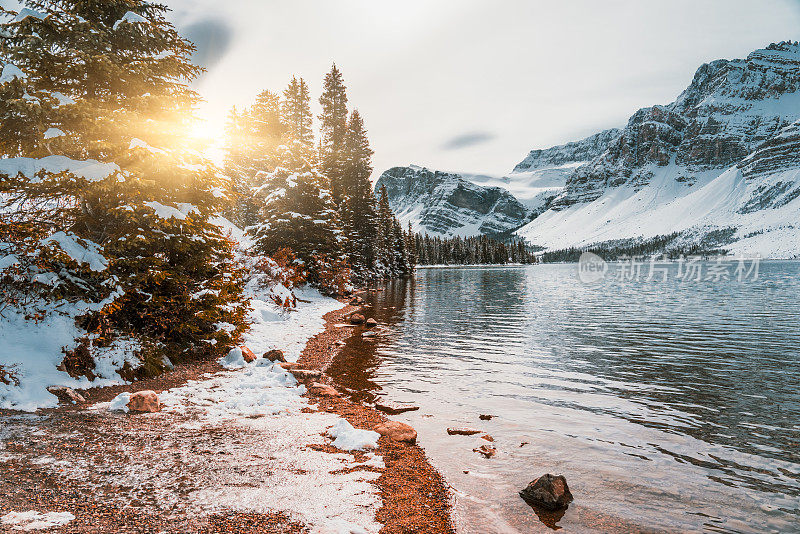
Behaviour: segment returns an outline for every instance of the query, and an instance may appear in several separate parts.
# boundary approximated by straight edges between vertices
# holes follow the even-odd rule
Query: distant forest
[[[511,239],[503,241],[493,239],[486,236],[445,238],[428,236],[417,233],[414,237],[413,252],[417,265],[459,265],[482,264],[507,264],[511,263],[526,264],[535,263],[536,259],[531,248],[525,245],[524,241],[517,239]]]

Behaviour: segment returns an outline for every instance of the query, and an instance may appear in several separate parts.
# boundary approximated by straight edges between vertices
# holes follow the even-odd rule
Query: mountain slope
[[[485,187],[477,185],[456,174],[430,170],[416,166],[391,168],[383,173],[376,184],[376,192],[385,187],[391,208],[405,227],[410,221],[416,231],[443,236],[471,236],[481,234],[498,234],[516,229],[531,220],[530,211],[507,191],[499,187]]]
[[[646,238],[678,231],[698,236],[722,229],[732,229],[726,247],[732,251],[755,252],[770,256],[800,255],[797,224],[800,219],[799,139],[800,99],[800,45],[786,41],[751,53],[746,60],[718,60],[699,68],[690,86],[671,104],[638,110],[604,152],[572,172],[564,189],[547,210],[518,232],[533,243],[550,249],[586,245],[618,239]]]

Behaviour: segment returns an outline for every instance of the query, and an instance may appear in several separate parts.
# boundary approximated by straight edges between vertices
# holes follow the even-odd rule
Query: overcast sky
[[[720,58],[739,58],[774,41],[800,38],[800,0],[585,0],[581,1],[533,0],[166,0],[180,29],[200,46],[197,59],[210,69],[196,86],[207,101],[201,113],[219,128],[230,105],[246,106],[261,89],[282,90],[293,74],[307,78],[316,101],[324,74],[334,60],[344,72],[351,105],[360,108],[374,147],[376,174],[391,166],[415,163],[438,169],[507,173],[531,150],[582,138],[604,128],[624,125],[628,117],[640,107],[671,102],[687,86],[699,64]]]

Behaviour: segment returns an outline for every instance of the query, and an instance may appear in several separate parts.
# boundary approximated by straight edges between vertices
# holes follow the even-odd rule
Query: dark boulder
[[[532,505],[541,507],[550,510],[557,510],[565,508],[574,500],[567,484],[566,478],[562,475],[557,475],[545,474],[530,483],[526,488],[519,492],[520,496],[527,502]]]

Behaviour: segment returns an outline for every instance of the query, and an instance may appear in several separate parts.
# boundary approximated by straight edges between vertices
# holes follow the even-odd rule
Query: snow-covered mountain
[[[503,233],[517,229],[531,219],[531,211],[506,190],[500,187],[478,185],[457,174],[430,170],[414,165],[407,167],[395,167],[384,172],[376,184],[376,192],[385,187],[391,208],[404,227],[410,222],[415,230],[433,235],[448,236],[466,236]]]
[[[786,41],[752,53],[745,60],[720,60],[700,66],[690,86],[671,104],[638,110],[604,152],[572,172],[563,191],[542,214],[518,232],[533,243],[551,249],[580,246],[621,239],[642,239],[678,232],[697,237],[721,231],[727,236],[721,245],[733,252],[758,253],[767,256],[793,256],[800,253],[800,125],[800,44]]]
[[[636,111],[623,129],[608,129],[580,141],[533,151],[507,176],[441,173],[417,168],[392,169],[383,175],[378,185],[387,184],[393,209],[405,220],[410,220],[423,231],[445,235],[495,232],[532,218],[516,232],[533,244],[548,249],[589,246],[611,241],[641,241],[658,236],[679,233],[683,243],[699,242],[705,236],[716,235],[714,244],[735,253],[758,253],[767,257],[800,256],[800,43],[782,42],[751,53],[746,59],[716,61],[700,66],[688,88],[673,102]],[[487,200],[471,203],[448,201],[453,191],[482,191],[500,187],[512,194],[525,213],[509,197],[494,192],[490,198],[502,199],[503,210],[487,209]],[[476,196],[489,199],[485,192]]]

